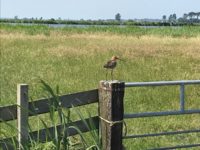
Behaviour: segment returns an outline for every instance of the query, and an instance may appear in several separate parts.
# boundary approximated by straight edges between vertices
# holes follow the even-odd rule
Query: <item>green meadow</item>
[[[40,80],[45,80],[54,90],[58,84],[61,94],[73,93],[98,88],[99,80],[106,80],[106,71],[102,66],[114,55],[118,56],[125,61],[119,61],[117,67],[114,71],[114,79],[129,82],[135,82],[173,80],[200,80],[200,26],[151,28],[129,27],[99,27],[77,28],[50,28],[46,26],[35,25],[35,26],[10,25],[0,24],[1,71],[0,76],[1,91],[0,102],[1,106],[16,104],[16,89],[18,83],[25,83],[29,85],[29,95],[31,99],[37,99],[45,96],[41,87]],[[125,108],[125,112],[139,112],[179,110],[179,86],[165,86],[163,87],[138,87],[126,89],[124,102]],[[132,119],[126,119],[128,134],[137,134],[181,130],[200,129],[200,114],[193,114],[195,115],[174,116]],[[137,139],[128,139],[123,141],[128,150],[137,150],[165,146],[169,146],[200,143],[200,133],[192,133],[172,136],[152,137]],[[191,85],[186,87],[186,109],[200,109],[200,85]],[[97,105],[92,104],[81,110],[86,111],[95,112],[91,115],[97,114]],[[1,130],[12,136],[12,131],[2,124]],[[30,120],[32,127],[38,126],[38,122]],[[112,77],[108,76],[109,80]]]

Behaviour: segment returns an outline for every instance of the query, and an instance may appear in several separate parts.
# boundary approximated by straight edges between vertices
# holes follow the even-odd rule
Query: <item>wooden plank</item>
[[[86,105],[92,103],[98,102],[98,91],[99,90],[95,89],[93,90],[92,90],[76,93],[64,95],[60,96],[61,101],[61,105],[64,107],[71,108],[73,104],[74,107],[79,106]],[[47,99],[41,99],[37,100],[32,101],[34,102],[29,102],[29,116],[33,116],[35,115],[49,112],[49,100]],[[4,121],[8,121],[13,120],[17,118],[17,105],[9,105],[11,106],[0,107],[0,122]]]
[[[17,87],[17,103],[19,107],[17,107],[17,121],[18,127],[17,125],[18,131],[18,139],[19,149],[23,149],[23,145],[28,141],[28,133],[29,135],[28,130],[28,85],[26,84],[18,84]]]
[[[55,135],[55,128],[53,127],[51,127],[47,129],[40,129],[39,131],[35,131],[30,133],[31,140],[33,140],[43,142],[49,141],[53,139],[54,139]],[[79,120],[68,124],[65,125],[68,126],[75,126],[82,132],[87,132],[91,130],[90,128],[89,130],[82,120]],[[88,118],[84,120],[89,124],[90,121],[92,121],[95,128],[96,129],[100,128],[99,127],[99,117],[97,116],[93,116],[95,117]],[[5,138],[7,139],[0,140],[0,146],[3,147],[9,146],[10,148],[12,145],[12,138]],[[72,128],[68,128],[68,130],[66,131],[68,134],[68,136],[72,136],[78,134],[77,130],[76,130]],[[60,135],[62,131],[62,127],[61,125],[59,125],[55,127]],[[46,131],[48,130],[50,134],[50,136],[49,138]],[[40,137],[39,138],[39,139],[36,138]],[[53,138],[50,138],[51,137]]]
[[[1,105],[0,110],[0,122],[5,121],[15,120],[17,117],[17,105],[15,104],[13,105],[6,106],[2,107]]]
[[[74,107],[79,106],[86,105],[92,103],[98,102],[98,90],[96,89],[88,91],[87,91],[76,93],[65,95],[60,96],[61,104],[61,106],[67,108],[71,108],[73,105]],[[50,109],[49,104],[49,99],[45,99],[41,100],[34,101],[31,103],[29,103],[29,107],[30,113],[29,115],[31,116],[35,115],[49,112]]]
[[[40,132],[36,131],[32,132],[30,135],[33,140],[38,140],[37,138],[39,137],[39,141],[41,142],[50,141],[54,139],[55,135],[55,127],[51,127],[47,129],[50,134],[50,138],[47,134],[47,130],[46,129],[42,129],[38,131]],[[68,126],[74,126],[78,128],[81,132],[87,132],[91,130],[92,129],[87,128],[87,127],[82,120],[80,120],[73,122],[65,125]],[[91,119],[94,124],[95,129],[98,129],[99,127],[99,118],[100,117],[96,116],[94,117],[93,117],[85,119],[85,120],[87,123],[87,124],[89,123],[89,119]],[[68,128],[65,132],[66,135],[71,136],[78,134],[77,130],[76,130],[73,128]],[[57,125],[59,126],[56,126],[57,131],[59,135],[63,134],[62,128],[63,126],[61,125]]]
[[[99,113],[101,121],[100,122],[101,129],[102,145],[102,149],[105,150],[122,150],[123,148],[122,143],[122,139],[123,119],[124,112],[123,101],[125,84],[124,82],[114,81],[109,81],[111,82],[106,81],[102,81],[100,82],[99,95]]]

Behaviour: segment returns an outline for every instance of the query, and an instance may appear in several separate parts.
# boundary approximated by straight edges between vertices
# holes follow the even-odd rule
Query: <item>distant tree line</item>
[[[190,13],[186,14],[187,13],[183,14],[183,17],[178,19],[180,20],[178,21],[183,22],[196,23],[200,23],[200,17],[199,19],[200,15],[200,12],[195,12],[197,13],[193,12],[188,12]]]
[[[168,20],[166,14],[165,16],[164,14],[162,18],[163,22],[167,22],[171,24],[191,24],[200,23],[200,17],[199,19],[200,15],[200,12],[191,12],[183,14],[183,16],[179,18],[178,19],[175,13],[170,15],[169,15]]]
[[[27,19],[28,18],[19,19],[13,18],[15,19],[0,19],[0,23],[19,23],[29,24],[27,23],[34,24],[58,24],[75,25],[119,25],[136,26],[170,26],[170,23],[166,22],[157,22],[141,21],[137,21],[129,19],[130,20],[123,20],[119,19],[117,20],[113,19],[107,20],[82,20],[84,19],[78,20],[67,20],[51,19],[39,19],[35,18]]]
[[[20,19],[17,17],[12,18],[14,19],[2,19],[1,17],[0,22],[3,23],[22,23],[39,24],[64,24],[81,25],[120,25],[120,22],[116,20],[112,19],[108,20],[83,20],[85,19],[77,20],[69,20],[55,19],[53,18],[49,19],[45,19],[39,18],[41,19],[35,18],[26,18]]]
[[[21,19],[16,16],[13,18],[12,19],[0,18],[0,23],[21,23],[40,24],[60,24],[83,25],[127,25],[132,26],[130,25],[141,26],[169,26],[174,25],[172,26],[191,25],[200,25],[200,12],[190,12],[187,14],[183,14],[183,17],[177,18],[176,14],[175,13],[170,15],[168,17],[165,15],[158,21],[145,20],[145,19],[138,21],[130,19],[128,20],[123,20],[120,13],[118,13],[116,14],[114,19],[100,20],[83,20],[85,19],[77,20],[64,20],[60,18],[56,19],[53,18],[49,19],[43,19],[42,17],[38,18],[23,18]]]

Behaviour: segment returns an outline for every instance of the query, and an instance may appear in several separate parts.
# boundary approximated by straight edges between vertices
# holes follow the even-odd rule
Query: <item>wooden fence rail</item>
[[[73,107],[85,105],[93,103],[98,102],[98,89],[93,89],[95,90],[92,90],[76,93],[64,95],[62,95],[59,97],[61,101],[61,106],[67,108],[71,108],[73,105]],[[48,113],[50,109],[49,104],[49,99],[44,98],[46,99],[39,99],[28,103],[29,116],[34,116],[39,114]],[[10,105],[8,106],[0,107],[0,122],[3,121],[8,121],[17,119],[17,105]]]
[[[42,129],[29,133],[28,132],[28,117],[46,113],[50,112],[50,108],[49,103],[52,98],[48,99],[47,98],[43,99],[35,100],[31,102],[28,102],[28,85],[23,84],[19,84],[17,88],[17,104],[8,106],[0,107],[0,122],[10,121],[13,120],[17,119],[18,137],[13,137],[0,140],[0,146],[4,149],[13,149],[12,145],[9,143],[12,143],[14,138],[15,142],[21,145],[25,142],[29,141],[30,139],[40,141],[42,142],[47,141],[52,139],[48,137],[46,131],[48,130],[49,135],[50,137],[54,137],[54,130],[56,129],[58,133],[59,133],[61,129],[61,125],[57,125],[56,127],[50,127],[47,129]],[[98,102],[98,89],[93,89],[95,90],[92,90],[76,93],[58,96],[61,104],[60,107],[68,108],[86,105],[93,103]],[[86,127],[82,120],[80,120],[68,124],[68,126],[72,125],[78,127],[81,132],[86,132],[91,130]],[[95,128],[98,129],[99,125],[98,116],[86,119],[86,123],[87,122],[91,119],[92,119]],[[76,129],[71,128],[67,130],[66,131],[70,137],[71,136],[77,134],[77,133]]]
[[[42,142],[51,141],[55,135],[55,130],[56,130],[58,134],[63,134],[62,131],[62,129],[63,125],[58,125],[55,127],[51,127],[43,129],[38,130],[33,132],[29,132],[28,141],[32,140]],[[91,120],[93,124],[93,128],[88,128],[85,123],[84,124],[82,120],[75,121],[67,124],[65,125],[69,126],[76,126],[82,133],[87,132],[93,130],[91,129],[99,129],[99,117],[97,116],[93,116],[95,117],[87,118],[86,117],[85,121],[88,125]],[[16,144],[20,143],[19,142],[17,137],[12,137],[10,138],[2,139],[0,142],[2,148],[7,150],[14,149],[13,146],[13,142]],[[68,136],[72,136],[78,134],[78,131],[73,128],[69,128],[64,132],[67,132]],[[47,135],[47,131],[48,129],[48,133]]]

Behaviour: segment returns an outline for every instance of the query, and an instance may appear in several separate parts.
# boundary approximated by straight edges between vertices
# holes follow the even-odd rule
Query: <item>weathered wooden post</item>
[[[18,84],[17,87],[17,106],[18,104],[17,111],[17,115],[18,131],[18,139],[19,149],[22,149],[22,145],[27,142],[28,138],[28,85],[26,84]]]
[[[100,81],[99,94],[99,109],[100,125],[100,129],[102,141],[102,149],[105,150],[122,150],[122,140],[123,120],[124,112],[123,99],[124,95],[125,83],[124,82],[116,81]]]

